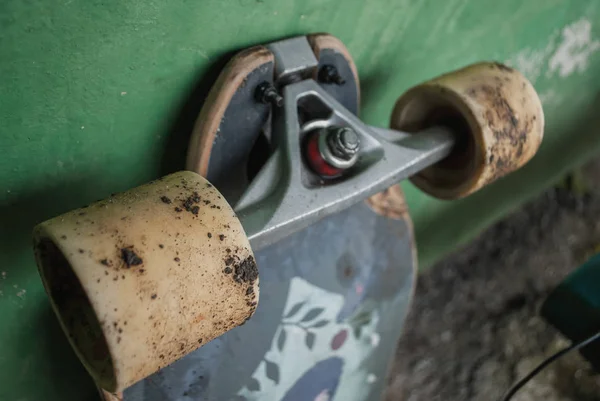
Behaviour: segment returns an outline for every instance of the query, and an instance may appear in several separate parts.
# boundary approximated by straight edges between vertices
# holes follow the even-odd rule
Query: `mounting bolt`
[[[345,84],[345,80],[341,76],[335,66],[327,64],[321,67],[318,74],[318,78],[320,82],[328,84],[332,84],[341,85]]]
[[[282,106],[284,101],[283,97],[279,94],[274,86],[270,82],[264,81],[258,85],[255,91],[255,96],[256,100],[262,103],[267,104],[272,104],[273,106],[280,107]]]

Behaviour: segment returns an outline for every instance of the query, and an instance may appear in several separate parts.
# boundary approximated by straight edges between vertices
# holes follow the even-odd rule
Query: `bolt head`
[[[255,91],[255,99],[260,102],[266,104],[271,104],[277,107],[281,107],[284,101],[283,97],[278,93],[276,89],[271,83],[265,81],[258,85]]]
[[[332,84],[341,85],[345,84],[345,80],[341,77],[336,67],[332,65],[324,65],[320,70],[318,76],[319,81],[328,84]]]
[[[331,152],[338,157],[348,160],[359,151],[360,145],[360,140],[358,134],[353,129],[346,127],[338,127],[332,129],[328,135],[328,142]]]
[[[349,128],[343,128],[339,133],[339,141],[341,145],[345,149],[350,151],[354,151],[358,150],[360,142],[359,138],[356,132]]]

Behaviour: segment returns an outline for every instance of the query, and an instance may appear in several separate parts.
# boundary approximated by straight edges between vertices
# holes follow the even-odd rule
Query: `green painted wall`
[[[182,167],[188,135],[208,87],[228,52],[253,44],[309,32],[328,31],[344,40],[355,59],[361,76],[363,91],[363,118],[370,124],[386,126],[394,100],[409,86],[440,73],[483,59],[505,60],[531,78],[542,97],[547,117],[547,132],[540,154],[521,172],[465,200],[457,202],[439,202],[405,185],[416,229],[422,267],[428,265],[552,181],[566,169],[593,154],[598,149],[600,95],[600,2],[593,0],[368,0],[195,0],[128,0],[3,0],[0,9],[0,400],[75,400],[92,398],[95,392],[62,335],[47,302],[29,249],[32,225],[54,215],[136,185]]]

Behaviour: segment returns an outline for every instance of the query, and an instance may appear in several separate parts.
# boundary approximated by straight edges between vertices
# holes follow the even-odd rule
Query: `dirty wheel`
[[[258,299],[258,271],[247,237],[236,215],[217,189],[201,176],[192,172],[180,172],[46,221],[35,228],[34,236],[36,257],[42,279],[60,323],[78,355],[98,385],[111,393],[117,392],[160,369],[245,321],[254,313]]]
[[[394,107],[391,118],[391,128],[410,132],[414,132],[438,125],[450,127],[458,136],[458,142],[450,157],[422,171],[412,178],[412,182],[422,190],[438,198],[449,199],[461,198],[472,193],[499,178],[519,168],[532,158],[540,145],[543,136],[544,116],[539,98],[530,82],[518,71],[498,63],[488,62],[472,65],[436,78],[412,88],[401,96]]]

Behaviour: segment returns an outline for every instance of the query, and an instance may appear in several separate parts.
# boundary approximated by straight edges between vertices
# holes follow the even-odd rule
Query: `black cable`
[[[544,361],[523,378],[513,385],[506,393],[500,401],[508,401],[525,385],[534,377],[542,371],[546,367],[569,352],[580,349],[600,338],[600,331],[590,337],[578,343],[572,345],[556,353]]]

